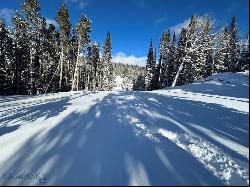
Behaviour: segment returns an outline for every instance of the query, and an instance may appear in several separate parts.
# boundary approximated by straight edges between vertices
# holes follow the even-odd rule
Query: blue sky
[[[184,25],[192,14],[203,15],[207,13],[210,13],[223,25],[230,22],[233,15],[236,16],[241,33],[241,35],[246,35],[248,33],[249,21],[249,0],[39,0],[43,15],[52,22],[62,2],[66,2],[67,5],[70,12],[70,18],[74,26],[78,20],[81,13],[86,13],[89,18],[93,21],[93,31],[90,38],[97,41],[101,44],[104,42],[107,31],[111,32],[114,59],[118,58],[120,60],[124,58],[129,62],[134,60],[138,64],[143,63],[147,54],[150,38],[154,40],[155,47],[158,47],[158,42],[162,32],[168,28],[177,29]],[[9,19],[12,10],[19,9],[22,2],[22,0],[0,0],[0,16]]]

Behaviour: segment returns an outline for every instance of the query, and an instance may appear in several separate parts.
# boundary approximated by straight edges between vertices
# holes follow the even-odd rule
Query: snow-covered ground
[[[75,92],[52,94],[41,96],[18,96],[0,97],[0,185],[50,185],[187,185],[249,185],[249,117],[249,79],[247,75],[241,74],[226,73],[221,75],[216,75],[190,85],[150,92]]]

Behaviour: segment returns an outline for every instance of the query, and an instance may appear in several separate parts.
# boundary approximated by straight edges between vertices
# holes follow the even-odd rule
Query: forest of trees
[[[181,30],[178,41],[175,32],[173,34],[171,39],[170,30],[162,33],[159,45],[159,59],[158,64],[156,58],[156,50],[154,49],[152,40],[151,39],[146,67],[145,86],[145,90],[151,90],[160,89],[164,87],[173,87],[177,85],[184,85],[217,73],[228,72],[235,72],[249,70],[248,60],[249,62],[249,35],[243,45],[238,36],[238,30],[235,16],[229,26],[215,29],[212,24],[211,19],[209,16],[198,17],[193,15],[190,20],[189,25]]]
[[[112,48],[110,32],[107,35],[102,50],[102,56],[100,56],[100,47],[98,43],[90,41],[90,34],[92,30],[91,26],[91,22],[85,14],[81,15],[79,22],[73,27],[69,19],[69,13],[65,4],[62,4],[56,15],[56,20],[60,28],[56,28],[52,23],[48,25],[45,18],[41,14],[41,9],[38,0],[24,0],[21,10],[15,12],[12,18],[13,27],[7,26],[4,20],[0,20],[0,95],[26,95],[41,94],[53,92],[85,90],[111,90],[114,86],[114,77],[120,71],[127,70],[130,74],[123,74],[125,78],[129,77],[130,81],[136,78],[136,74],[143,75],[143,70],[137,66],[114,65],[111,61],[112,56],[111,52]]]
[[[114,80],[115,76],[119,75],[126,80],[131,90],[153,90],[165,87],[187,84],[214,74],[228,71],[233,72],[248,70],[249,50],[249,37],[243,45],[238,38],[238,30],[235,17],[233,17],[231,24],[227,27],[219,29],[214,29],[209,16],[199,17],[193,15],[187,28],[183,28],[179,36],[174,33],[171,35],[170,31],[163,32],[160,40],[159,49],[159,58],[157,63],[156,52],[151,39],[146,68],[137,66],[118,64],[112,63],[112,45],[110,33],[107,33],[105,41],[101,49],[98,43],[94,41],[90,41],[91,26],[91,22],[85,14],[82,14],[76,26],[72,26],[69,17],[69,13],[65,4],[62,4],[56,15],[56,20],[60,28],[56,28],[52,23],[48,25],[45,18],[41,15],[41,11],[38,0],[24,0],[21,9],[14,13],[12,19],[13,26],[11,27],[6,25],[4,20],[0,20],[0,95],[26,95],[43,94],[53,92],[62,92],[84,90],[101,90],[108,91],[114,88]]]

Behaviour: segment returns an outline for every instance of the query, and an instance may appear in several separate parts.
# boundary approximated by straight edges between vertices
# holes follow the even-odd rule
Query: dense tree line
[[[233,17],[231,24],[227,27],[214,30],[209,16],[198,17],[193,15],[187,28],[182,28],[179,37],[178,44],[175,32],[174,32],[171,39],[170,31],[163,32],[160,40],[159,49],[159,60],[156,64],[156,57],[154,48],[151,39],[146,66],[145,87],[146,90],[154,90],[172,86],[188,84],[200,79],[217,73],[228,72],[235,72],[247,70],[249,69],[248,63],[249,59],[249,36],[244,45],[240,45],[240,41],[238,35],[238,30],[235,17]]]
[[[73,27],[70,21],[67,7],[63,3],[56,15],[56,20],[59,26],[59,29],[52,24],[47,24],[45,18],[41,15],[41,11],[38,0],[24,0],[21,9],[15,12],[12,18],[13,27],[10,27],[5,24],[4,20],[0,20],[0,95],[12,95],[41,94],[53,92],[87,90],[111,90],[115,87],[114,82],[115,77],[119,75],[123,78],[127,88],[130,90],[153,90],[173,86],[187,84],[216,73],[241,71],[249,69],[248,63],[249,59],[249,37],[243,45],[238,36],[238,30],[235,17],[233,17],[231,24],[224,28],[218,29],[214,29],[209,16],[200,17],[192,16],[189,25],[181,30],[178,37],[175,32],[166,31],[162,33],[159,44],[159,57],[158,62],[156,56],[156,50],[151,39],[146,66],[145,68],[136,66],[118,64],[112,63],[112,43],[110,33],[107,33],[102,49],[96,41],[90,41],[90,35],[92,30],[91,21],[85,14],[82,14],[77,24]]]
[[[115,65],[111,61],[112,55],[111,53],[112,49],[111,36],[108,32],[102,50],[97,42],[90,41],[90,34],[92,30],[90,20],[84,13],[80,18],[76,26],[72,26],[69,17],[69,11],[63,3],[56,15],[56,20],[60,28],[56,28],[52,23],[48,25],[45,18],[41,15],[41,11],[38,0],[24,0],[21,10],[15,12],[12,18],[13,27],[7,26],[4,20],[0,20],[0,95],[40,94],[63,91],[94,90],[112,90],[114,82],[114,76],[118,74],[118,70]],[[141,69],[139,67],[130,68],[132,70]],[[137,78],[133,75],[129,81]],[[101,49],[103,55],[100,56]]]

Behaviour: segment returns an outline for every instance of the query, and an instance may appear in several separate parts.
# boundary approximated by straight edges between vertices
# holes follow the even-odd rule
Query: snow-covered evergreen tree
[[[149,50],[147,58],[146,68],[145,85],[145,89],[148,90],[153,90],[153,87],[157,85],[152,85],[154,84],[153,79],[154,79],[156,63],[155,60],[155,51],[154,51],[152,39],[151,40]]]
[[[41,62],[39,57],[40,37],[42,18],[40,10],[40,6],[38,2],[38,0],[24,0],[24,2],[22,6],[22,11],[27,22],[27,25],[28,33],[30,50],[29,55],[30,56],[29,69],[30,76],[29,77],[29,94],[34,94],[39,93],[38,82],[39,82],[40,74],[39,76],[40,70],[40,64]]]
[[[170,39],[170,30],[166,31],[168,32],[163,32],[161,38],[159,46],[160,54],[159,62],[158,64],[159,78],[158,83],[159,81],[159,88],[161,88],[165,87],[169,85],[170,72],[168,71],[170,63],[170,45],[169,47]]]
[[[229,58],[229,35],[228,30],[226,27],[224,30],[220,35],[218,39],[219,40],[218,49],[215,51],[214,68],[213,68],[216,73],[221,73],[226,71],[226,64],[228,64],[230,59]]]
[[[13,42],[13,62],[11,66],[12,71],[13,93],[18,95],[23,94],[27,94],[29,93],[30,67],[30,44],[29,37],[28,26],[27,22],[23,19],[20,12],[16,11],[13,16],[12,19],[12,23],[13,21],[14,29],[10,32],[12,32]]]
[[[195,74],[198,58],[199,58],[197,54],[200,53],[197,51],[203,47],[200,46],[200,41],[202,37],[202,28],[199,28],[198,25],[199,24],[197,16],[193,15],[192,16],[186,32],[187,38],[186,43],[187,41],[186,48],[187,52],[184,57],[182,62],[186,62],[183,65],[183,73],[181,78],[183,82],[183,84],[187,84],[193,82],[195,79],[196,81]],[[199,36],[199,40],[198,38]]]
[[[11,69],[11,64],[13,64],[13,49],[12,40],[10,36],[10,34],[3,20],[0,20],[0,95],[6,95],[10,93],[11,93],[12,82]]]
[[[60,91],[59,88],[59,78],[58,74],[59,70],[58,66],[59,66],[60,51],[59,44],[59,34],[54,25],[51,23],[45,30],[43,49],[43,53],[46,55],[43,55],[44,59],[43,58],[43,63],[45,63],[44,70],[44,81],[43,79],[44,84],[43,85],[44,89],[44,93],[51,92],[56,92]]]
[[[65,5],[66,4],[62,4],[57,14],[56,19],[60,27],[60,57],[59,68],[59,90],[61,91],[65,91],[69,90],[69,86],[68,84],[69,78],[66,73],[67,71],[66,58],[68,50],[70,33],[71,24],[69,18],[69,14],[68,10]]]
[[[192,16],[189,24],[187,28],[182,30],[180,36],[178,48],[178,52],[177,56],[179,65],[178,70],[173,81],[172,86],[185,84],[190,83],[201,78],[201,77],[211,75],[212,71],[213,63],[212,40],[210,32],[211,28],[210,27],[210,23],[208,17],[203,17],[197,18],[196,16]],[[212,37],[217,38],[217,33]]]
[[[47,48],[47,34],[46,36],[47,26],[46,20],[43,16],[42,20],[42,24],[40,29],[39,40],[38,52],[39,60],[39,73],[38,71],[39,76],[37,82],[37,89],[38,93],[45,93],[47,80],[47,74],[49,74],[50,69],[48,69],[50,60],[49,57],[49,52]]]
[[[77,59],[74,68],[74,72],[72,84],[72,90],[78,90],[79,88],[79,77],[80,71],[79,73],[80,67],[79,69],[80,61],[80,55],[82,51],[82,48],[85,52],[85,49],[89,43],[90,41],[89,37],[89,33],[92,31],[91,28],[91,22],[87,17],[86,15],[82,15],[77,25],[76,30],[78,40]],[[87,80],[87,85],[89,82],[89,72],[87,72],[88,79]],[[87,65],[85,60],[85,63],[83,64]],[[85,59],[86,59],[85,55],[84,58]]]
[[[103,76],[101,82],[101,89],[104,90],[112,90],[113,80],[113,72],[111,63],[112,55],[112,46],[110,33],[108,31],[107,35],[106,40],[103,46],[103,50],[102,65]]]
[[[98,72],[100,63],[99,50],[99,46],[97,42],[92,42],[88,48],[87,60],[87,64],[88,68],[87,67],[88,72],[87,73],[87,77],[89,77],[89,82],[87,84],[88,90],[97,90],[99,88],[99,84],[98,75],[100,73],[99,70]]]
[[[186,29],[182,28],[179,39],[177,51],[177,60],[176,62],[177,66],[176,70],[172,84],[172,86],[185,84],[184,80],[181,78],[183,77],[185,72],[183,71],[182,70],[184,62],[182,62],[182,60],[185,56],[187,52],[186,51],[187,44]]]
[[[240,59],[240,70],[242,71],[249,70],[249,35],[248,33],[248,37],[247,39],[242,47],[243,47],[241,52]]]
[[[170,60],[168,68],[168,82],[169,82],[168,86],[171,86],[173,82],[175,76],[178,68],[177,59],[177,52],[176,39],[176,35],[174,31],[172,41],[170,48]]]
[[[204,77],[206,77],[212,75],[213,61],[213,54],[212,37],[210,31],[211,33],[211,25],[210,20],[208,16],[205,16],[203,20],[200,20],[202,23],[201,29],[203,30],[202,33],[202,38],[198,41],[200,41],[199,44],[201,46],[197,51],[196,56],[198,57],[195,66],[195,76],[194,80],[198,80]]]
[[[134,78],[133,85],[133,90],[136,91],[138,90],[141,91],[145,90],[145,79],[143,75],[139,75],[135,80]]]
[[[237,36],[238,30],[236,20],[235,16],[234,18],[233,16],[229,29],[229,60],[227,64],[226,62],[226,70],[231,72],[235,72],[240,71],[240,67],[239,63],[240,57],[240,49],[239,45],[238,34]]]

